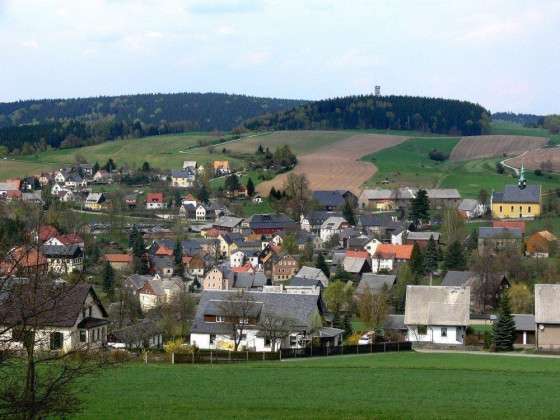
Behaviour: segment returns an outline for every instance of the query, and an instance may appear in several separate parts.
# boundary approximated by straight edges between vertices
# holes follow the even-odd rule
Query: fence
[[[171,363],[200,363],[204,364],[245,362],[254,361],[268,361],[297,358],[316,357],[325,357],[339,355],[364,354],[373,353],[409,351],[413,349],[410,342],[386,342],[384,343],[374,343],[362,345],[354,345],[322,347],[309,347],[297,349],[282,349],[276,352],[233,351],[221,350],[198,350],[197,352],[189,354],[173,354],[171,358]]]

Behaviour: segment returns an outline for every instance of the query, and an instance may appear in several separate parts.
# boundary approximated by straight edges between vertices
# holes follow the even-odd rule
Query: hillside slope
[[[374,129],[413,130],[443,134],[477,135],[488,132],[490,127],[490,119],[488,111],[480,105],[464,101],[435,98],[400,96],[352,96],[311,102],[289,110],[272,113],[247,121],[244,127],[253,130],[350,129]]]

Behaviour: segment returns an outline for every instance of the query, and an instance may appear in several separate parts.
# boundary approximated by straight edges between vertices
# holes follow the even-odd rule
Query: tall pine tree
[[[184,268],[182,260],[183,256],[183,250],[182,246],[181,241],[177,240],[176,243],[174,251],[174,261],[175,265],[174,270],[176,275],[180,277],[184,276]]]
[[[506,290],[502,295],[498,311],[497,318],[493,325],[492,336],[496,351],[512,351],[516,335],[516,327],[515,322],[511,313],[511,308],[508,294]]]
[[[255,191],[255,186],[253,182],[252,178],[249,178],[246,186],[248,196],[251,197],[254,195]]]
[[[424,268],[427,273],[433,273],[437,269],[438,265],[438,251],[436,243],[433,237],[434,236],[430,236],[425,252],[424,257]]]
[[[466,266],[466,261],[463,250],[463,247],[459,241],[453,241],[449,246],[445,255],[444,260],[445,270],[465,270]]]
[[[330,271],[328,266],[322,253],[319,253],[317,258],[316,267],[317,268],[321,269],[327,278],[331,277],[330,276]]]
[[[410,268],[415,277],[419,278],[423,276],[425,272],[424,259],[422,252],[417,243],[414,243],[411,256],[410,264]]]
[[[415,225],[421,224],[421,223],[429,221],[430,217],[429,213],[430,209],[430,205],[428,196],[426,190],[420,188],[417,193],[415,198],[411,202],[411,211],[410,215]]]
[[[107,260],[103,268],[102,275],[102,282],[104,291],[111,300],[114,295],[114,272],[112,267]]]
[[[343,216],[350,225],[354,226],[356,223],[354,212],[354,210],[349,200],[345,200],[345,202],[342,213]]]

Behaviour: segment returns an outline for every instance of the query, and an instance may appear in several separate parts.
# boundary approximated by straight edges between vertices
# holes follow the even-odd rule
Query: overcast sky
[[[211,91],[291,98],[315,99],[372,92],[376,83],[381,85],[383,94],[408,94],[466,99],[478,102],[493,111],[544,113],[560,112],[560,1],[484,1],[262,0],[0,0],[0,101],[32,98],[90,96],[153,92]]]

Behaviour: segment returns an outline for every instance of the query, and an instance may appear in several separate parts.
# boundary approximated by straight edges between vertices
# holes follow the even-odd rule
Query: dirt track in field
[[[372,164],[358,160],[364,156],[401,143],[408,139],[408,137],[376,134],[357,134],[311,153],[298,156],[298,164],[291,173],[306,175],[309,181],[310,190],[321,190],[348,189],[356,194],[360,193],[362,184],[375,174],[378,169]],[[269,181],[265,181],[257,186],[257,191],[261,194],[267,196],[273,186],[277,189],[282,189],[289,173],[284,173]]]
[[[525,168],[530,170],[541,169],[545,171],[549,171],[560,172],[560,147],[555,147],[553,148],[546,148],[528,151],[522,155],[509,159],[505,163],[515,168],[520,169],[522,162]]]
[[[450,160],[456,161],[505,156],[514,156],[529,150],[542,148],[547,142],[547,138],[525,136],[507,135],[486,135],[482,136],[463,137],[460,141],[454,148],[450,156]]]

